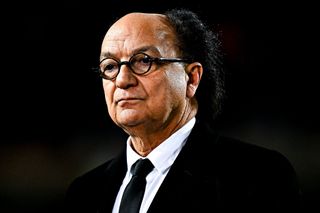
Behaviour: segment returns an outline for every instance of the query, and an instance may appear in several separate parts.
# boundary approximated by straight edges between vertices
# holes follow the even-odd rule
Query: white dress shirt
[[[148,158],[152,163],[154,165],[154,169],[147,175],[146,180],[147,182],[143,199],[141,204],[140,213],[146,213],[152,202],[158,190],[164,179],[168,173],[171,166],[180,152],[186,141],[195,123],[195,118],[192,119],[158,146],[144,158]],[[130,146],[131,138],[129,137],[127,141],[127,167],[128,169],[118,193],[115,202],[112,213],[118,213],[121,200],[123,193],[125,188],[129,182],[132,176],[131,172],[131,167],[141,156],[136,153]]]

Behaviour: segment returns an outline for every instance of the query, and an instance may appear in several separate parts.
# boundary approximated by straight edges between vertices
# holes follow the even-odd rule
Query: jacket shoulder
[[[72,181],[67,190],[64,201],[64,209],[67,212],[96,212],[96,210],[102,206],[107,206],[107,208],[111,208],[123,178],[126,171],[125,157],[121,156],[111,159],[106,162],[87,172],[77,177]]]
[[[282,166],[291,167],[291,164],[285,155],[280,152],[274,149],[268,148],[251,143],[238,139],[219,135],[216,140],[216,145],[215,149],[219,150],[218,157],[226,159],[232,159],[240,163],[244,163],[247,165],[252,165],[256,164],[263,167],[263,165],[267,166],[272,164],[275,166],[280,163]]]

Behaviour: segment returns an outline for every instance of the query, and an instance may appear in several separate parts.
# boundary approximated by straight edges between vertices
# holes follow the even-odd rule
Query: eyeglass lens
[[[103,76],[104,76],[110,79],[115,77],[118,73],[120,71],[121,65],[127,64],[129,67],[134,73],[138,74],[142,74],[146,73],[150,69],[152,62],[152,58],[149,56],[143,53],[139,53],[134,55],[128,60],[130,61],[124,61],[120,62],[117,60],[113,58],[107,58],[100,62],[100,70]]]

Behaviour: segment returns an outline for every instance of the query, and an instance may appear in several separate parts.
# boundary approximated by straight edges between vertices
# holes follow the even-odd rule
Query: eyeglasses
[[[110,57],[105,58],[100,62],[98,70],[101,77],[108,80],[112,80],[116,78],[119,72],[122,65],[126,65],[130,68],[132,72],[138,75],[142,75],[147,73],[151,69],[153,62],[157,64],[165,63],[182,62],[189,62],[191,61],[187,59],[175,58],[164,58],[152,57],[144,53],[137,53],[130,57],[129,61],[120,61],[114,58]]]

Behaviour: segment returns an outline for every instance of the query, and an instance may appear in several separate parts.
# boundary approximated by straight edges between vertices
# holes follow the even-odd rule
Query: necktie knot
[[[131,172],[133,176],[137,176],[146,177],[151,171],[154,167],[150,160],[148,159],[138,159],[133,165],[131,169]]]

